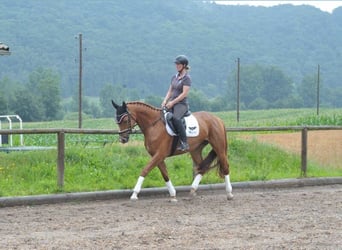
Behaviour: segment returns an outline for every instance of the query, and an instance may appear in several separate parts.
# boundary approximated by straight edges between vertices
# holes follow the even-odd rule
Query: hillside
[[[318,63],[321,67],[321,77],[323,85],[337,93],[341,93],[342,43],[342,8],[337,8],[332,15],[310,6],[298,6],[286,5],[270,8],[242,6],[224,6],[197,1],[123,0],[112,1],[98,0],[85,0],[35,1],[15,0],[0,5],[1,41],[9,45],[12,52],[11,56],[0,58],[0,80],[5,77],[24,83],[28,81],[29,73],[39,67],[45,67],[53,69],[61,75],[62,96],[69,97],[76,91],[78,82],[78,42],[77,37],[79,33],[83,33],[84,94],[96,97],[106,83],[123,85],[128,88],[138,88],[142,98],[148,95],[164,95],[174,70],[173,60],[176,55],[185,54],[189,56],[192,69],[191,73],[195,87],[210,97],[222,95],[222,90],[226,91],[227,79],[233,78],[236,67],[236,58],[241,58],[241,67],[254,64],[276,66],[292,79],[294,85],[299,84],[305,76],[316,74]],[[322,94],[327,96],[330,91]]]

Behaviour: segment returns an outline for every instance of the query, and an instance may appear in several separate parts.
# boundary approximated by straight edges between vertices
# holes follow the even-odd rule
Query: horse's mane
[[[127,102],[127,105],[140,105],[150,109],[156,111],[160,112],[161,110],[161,108],[158,108],[146,103],[139,101],[130,101],[132,102]]]

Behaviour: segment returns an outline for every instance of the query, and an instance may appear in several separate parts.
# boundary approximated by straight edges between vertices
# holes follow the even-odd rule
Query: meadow
[[[55,149],[40,151],[12,152],[8,153],[0,152],[0,196],[15,196],[101,190],[126,189],[133,188],[139,173],[150,158],[144,148],[142,135],[131,135],[130,143],[123,145],[119,143],[117,135],[84,135],[66,134],[65,166],[65,186],[61,189],[57,187],[56,157],[57,153]],[[258,180],[264,180],[300,177],[300,155],[270,144],[261,142],[256,139],[249,140],[245,139],[246,134],[253,136],[254,132],[227,132],[229,144],[229,158],[232,182]],[[240,111],[240,123],[236,122],[236,111],[215,113],[223,119],[227,127],[254,127],[277,126],[332,125],[342,126],[342,109],[321,109],[320,115],[316,116],[316,110],[312,109],[288,110],[278,110]],[[192,162],[190,156],[186,155],[171,157],[166,160],[170,177],[174,185],[190,185],[193,177]],[[342,176],[342,169],[331,166],[323,165],[314,160],[309,159],[307,177]],[[57,140],[56,135],[43,134],[45,135],[24,135],[24,142],[25,146],[56,146]],[[24,128],[78,128],[78,120],[57,121],[32,123],[24,123]],[[83,128],[106,129],[118,129],[112,118],[105,119],[83,119]],[[144,187],[159,187],[165,185],[158,169],[154,169],[145,180]],[[202,183],[213,183],[224,182],[213,169],[203,179]],[[13,135],[14,144],[19,144],[19,135]],[[263,132],[269,134],[272,132]]]

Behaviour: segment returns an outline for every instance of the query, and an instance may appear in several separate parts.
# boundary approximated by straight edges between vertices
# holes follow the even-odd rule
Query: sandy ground
[[[79,203],[63,203],[65,204],[0,208],[0,249],[335,249],[342,249],[342,185],[321,186],[273,190],[269,189],[236,189],[234,200],[227,201],[223,191],[200,191],[196,197],[191,199],[186,195],[180,196],[177,203],[171,203],[166,196],[153,198],[141,197],[139,201],[133,203],[127,199]]]
[[[308,159],[319,163],[323,165],[332,167],[337,168],[342,168],[342,130],[327,130],[323,131],[308,131]],[[271,144],[276,145],[290,152],[301,154],[301,132],[294,133],[282,133],[262,134],[258,134],[251,136],[245,136],[242,138],[247,138],[249,139],[254,138],[262,142]]]

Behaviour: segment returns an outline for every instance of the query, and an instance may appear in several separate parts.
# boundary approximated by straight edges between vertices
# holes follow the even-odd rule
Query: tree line
[[[7,79],[25,86],[31,73],[40,67],[48,68],[59,77],[62,112],[74,110],[72,101],[65,105],[65,97],[75,100],[78,80],[79,46],[78,33],[83,33],[83,77],[84,95],[97,98],[106,85],[114,86],[119,85],[130,93],[136,92],[131,98],[151,100],[164,94],[174,69],[173,60],[179,54],[185,54],[189,57],[193,82],[193,98],[192,109],[196,110],[201,108],[218,109],[223,105],[227,108],[233,108],[236,102],[236,71],[235,58],[241,58],[241,105],[246,108],[298,107],[312,105],[311,97],[306,101],[307,90],[315,89],[315,76],[317,64],[321,64],[322,74],[321,104],[328,107],[341,107],[342,49],[342,8],[338,8],[331,15],[309,6],[299,6],[285,5],[269,8],[244,6],[226,6],[214,4],[209,1],[181,0],[168,1],[152,0],[111,1],[103,0],[84,0],[81,5],[78,0],[45,1],[41,0],[32,1],[16,0],[0,5],[1,41],[9,45],[12,52],[10,56],[0,58],[0,79]],[[96,106],[90,98],[84,98],[92,112],[101,114],[106,113],[101,103]],[[278,70],[283,73],[284,79],[268,81]],[[276,92],[280,89],[285,92],[280,95]],[[275,101],[271,98],[275,97],[283,99]],[[43,112],[41,107],[36,113]],[[265,71],[270,73],[259,73]]]
[[[71,99],[62,98],[61,91],[61,76],[54,70],[47,68],[38,68],[29,74],[28,80],[23,84],[6,77],[0,80],[1,89],[0,96],[0,114],[17,114],[25,121],[43,121],[65,119],[72,117],[72,113],[78,112],[78,92],[76,87]],[[263,66],[258,64],[241,67],[240,76],[240,109],[309,108],[317,107],[317,88],[318,80],[315,74],[305,76],[297,87],[293,84],[293,80],[280,69],[275,66]],[[101,87],[98,99],[84,95],[82,99],[83,113],[95,118],[113,116],[112,99],[117,102],[137,100],[141,100],[159,108],[164,96],[151,94],[145,96],[139,89],[128,87],[120,83],[106,83]],[[237,70],[233,70],[225,83],[220,95],[210,97],[201,90],[193,86],[189,94],[190,108],[194,112],[203,110],[216,112],[236,109],[237,101]],[[322,84],[320,92],[328,92],[329,100],[323,100],[324,103],[331,103],[331,106],[342,106],[342,102],[339,97],[342,93],[342,88],[331,90]],[[169,87],[165,84],[165,90]]]

